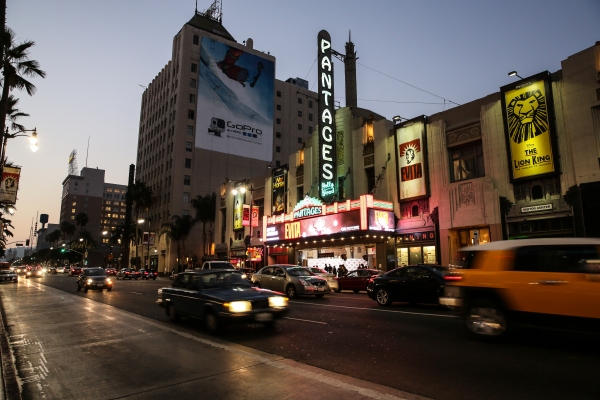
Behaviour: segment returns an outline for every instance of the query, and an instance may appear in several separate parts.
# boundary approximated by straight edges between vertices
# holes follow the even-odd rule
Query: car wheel
[[[297,295],[297,293],[294,285],[291,284],[286,287],[286,295],[291,299],[296,297]]]
[[[383,306],[387,306],[392,303],[388,292],[386,288],[380,288],[376,290],[376,300],[379,305]]]
[[[502,337],[506,332],[508,326],[506,317],[504,312],[497,302],[486,300],[476,300],[471,303],[468,308],[465,320],[466,326],[469,331],[479,337],[486,337],[491,339]]]
[[[81,291],[81,288],[78,284],[77,287],[77,291]]]
[[[109,292],[112,290],[112,287],[110,287],[106,289],[108,290],[106,291],[110,291]]]
[[[205,324],[206,328],[210,334],[216,334],[220,332],[222,328],[220,323],[216,315],[211,311],[205,315]]]
[[[324,294],[318,294],[317,293],[316,298],[323,298],[324,296]]]
[[[261,286],[259,282],[255,282],[254,285],[254,287],[259,288],[261,288]]]
[[[156,277],[153,277],[153,280],[156,280]]]
[[[359,290],[353,290],[354,293],[359,293]]]
[[[175,306],[171,304],[168,307],[167,311],[168,315],[171,320],[171,321],[175,322],[179,321],[180,317],[176,310]]]

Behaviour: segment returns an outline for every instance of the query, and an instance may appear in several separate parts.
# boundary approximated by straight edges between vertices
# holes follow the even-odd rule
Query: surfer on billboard
[[[217,62],[217,66],[227,77],[240,83],[244,88],[246,82],[250,82],[250,87],[254,87],[261,74],[263,67],[262,61],[257,63],[257,74],[249,81],[250,71],[246,68],[241,67],[236,64],[240,56],[244,54],[242,50],[230,47],[229,47],[222,61]]]

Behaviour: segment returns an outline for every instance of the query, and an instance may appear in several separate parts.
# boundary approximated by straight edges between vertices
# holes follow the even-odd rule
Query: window
[[[188,152],[192,152],[192,142],[186,142],[186,151]]]
[[[375,174],[374,167],[370,167],[365,169],[366,176],[367,182],[367,187],[368,185],[367,192],[371,193],[375,186]]]
[[[309,126],[308,129],[308,133],[311,134],[313,133],[313,127]]]
[[[188,158],[186,158],[185,161],[185,168],[189,169],[191,168],[192,160]]]
[[[594,246],[580,245],[574,245],[570,246],[566,245],[558,246],[529,246],[518,249],[516,255],[515,270],[522,271],[570,273],[577,272],[584,272],[584,267],[580,260],[591,259],[598,259],[599,255],[598,252]]]
[[[198,45],[199,43],[199,36],[197,35],[193,35],[193,43],[194,45]]]
[[[281,111],[281,105],[278,104],[276,107],[277,111]]]
[[[298,104],[302,104],[302,98],[298,98],[297,100]]]
[[[191,72],[195,73],[196,71],[197,73],[197,64],[193,63],[191,63]]]
[[[190,87],[192,88],[196,88],[196,79],[190,79]]]
[[[279,126],[281,124],[281,120],[282,119],[278,118],[277,117],[276,122]]]
[[[190,193],[184,192],[183,195],[183,202],[185,203],[189,203],[190,199]]]
[[[308,106],[311,110],[313,107],[313,101],[311,100],[309,100]]]
[[[302,124],[298,124],[298,130],[302,130]]]
[[[190,119],[194,119],[194,110],[188,110],[188,118]]]
[[[281,164],[279,160],[276,161],[276,166],[280,166],[280,164]]]
[[[73,201],[72,206],[76,206],[76,202],[74,202]]]
[[[532,200],[539,200],[544,198],[543,190],[541,185],[534,185],[532,188]]]
[[[302,111],[298,111],[298,117],[302,117]]]
[[[303,142],[302,137],[298,137],[298,143],[302,143]]]
[[[193,94],[189,94],[189,102],[191,103],[195,103],[196,101],[196,96]]]
[[[276,132],[276,138],[281,138],[281,132]]]
[[[281,97],[282,96],[281,91],[277,91],[276,95],[278,96],[276,97]]]
[[[412,217],[418,217],[419,215],[419,209],[418,205],[413,205],[411,211]]]
[[[76,212],[76,210],[74,207],[71,212],[74,213]]]
[[[308,114],[308,119],[309,121],[313,121],[313,114],[311,113]]]
[[[194,130],[193,126],[188,125],[187,128],[187,135],[189,136],[193,136],[194,132],[192,131]]]
[[[188,175],[184,175],[184,185],[185,185],[189,186],[191,181],[191,177]]]
[[[281,151],[281,147],[280,146],[276,146],[276,152],[280,153]]]
[[[485,170],[484,165],[482,143],[477,143],[450,150],[450,154],[452,173],[451,177],[453,182],[456,182],[485,176]]]
[[[297,190],[297,199],[301,200],[302,199],[304,198],[303,187],[304,186],[298,186],[296,190]]]
[[[189,210],[182,210],[182,216],[186,216],[189,215]]]

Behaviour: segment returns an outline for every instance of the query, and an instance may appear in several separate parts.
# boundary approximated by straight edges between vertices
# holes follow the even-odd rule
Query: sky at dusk
[[[301,1],[263,0],[222,0],[223,24],[239,44],[252,37],[255,49],[276,56],[276,78],[282,80],[298,77],[308,80],[311,91],[317,89],[317,33],[324,28],[331,34],[333,48],[342,53],[350,31],[359,58],[357,66],[358,105],[390,119],[397,114],[407,118],[435,114],[455,105],[472,101],[498,91],[500,87],[515,80],[506,74],[514,69],[524,78],[546,70],[554,72],[560,69],[562,60],[600,41],[600,1],[596,0],[411,1],[405,0],[305,0]],[[194,16],[195,0],[7,0],[7,26],[15,30],[18,44],[26,39],[36,41],[29,57],[38,61],[47,75],[45,79],[32,79],[38,90],[31,98],[25,92],[14,91],[21,111],[31,115],[19,121],[29,129],[38,128],[39,150],[33,154],[25,137],[10,139],[7,148],[7,159],[23,167],[14,222],[14,240],[25,241],[37,212],[49,214],[51,223],[58,223],[63,180],[68,176],[68,154],[76,148],[78,155],[78,166],[105,169],[107,183],[127,184],[128,166],[135,162],[142,91],[170,60],[173,36]],[[343,64],[335,59],[335,96],[341,107],[345,106]],[[198,0],[199,12],[209,7],[212,0]]]

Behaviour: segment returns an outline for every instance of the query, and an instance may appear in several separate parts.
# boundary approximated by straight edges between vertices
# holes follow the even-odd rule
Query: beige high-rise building
[[[178,264],[176,246],[159,234],[164,223],[171,222],[174,215],[195,217],[196,213],[191,204],[193,198],[210,194],[226,181],[237,181],[265,175],[270,168],[286,164],[290,156],[311,139],[316,122],[316,94],[308,89],[308,82],[298,78],[282,81],[275,79],[275,57],[268,52],[255,49],[252,38],[238,43],[221,23],[221,18],[207,13],[196,13],[173,38],[172,57],[147,87],[142,97],[135,180],[146,183],[153,190],[154,198],[153,206],[141,213],[146,222],[144,228],[157,233],[155,243],[144,246],[144,258],[150,255],[151,265],[158,265],[158,272],[169,271]],[[198,261],[203,255],[202,225],[198,224],[193,229],[179,255],[181,265],[195,257]],[[209,233],[207,248],[212,248],[214,241]]]

